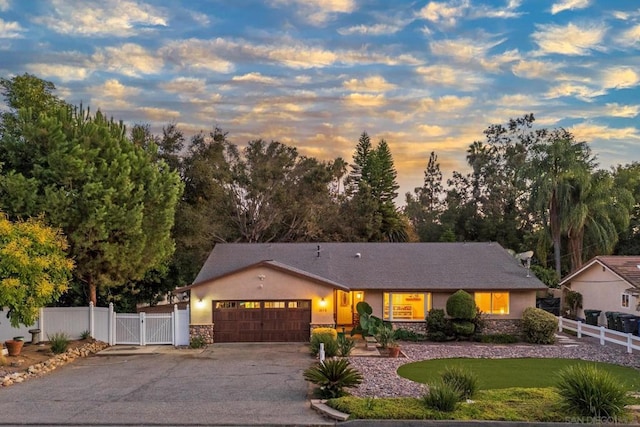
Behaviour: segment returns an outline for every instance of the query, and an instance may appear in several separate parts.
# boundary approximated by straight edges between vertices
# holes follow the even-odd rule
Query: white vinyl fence
[[[189,345],[189,310],[178,310],[176,304],[172,313],[115,313],[112,304],[108,307],[94,307],[91,303],[89,307],[50,307],[41,309],[38,321],[35,325],[29,327],[22,325],[18,328],[12,328],[8,320],[2,320],[0,324],[0,341],[4,341],[17,336],[24,336],[26,341],[30,340],[29,329],[39,328],[41,340],[46,340],[49,335],[60,332],[64,332],[72,339],[79,339],[83,333],[88,332],[95,339],[106,342],[111,345],[120,344],[145,345],[150,344],[170,344],[176,346]]]
[[[563,329],[576,332],[578,338],[582,338],[583,335],[586,336],[598,338],[602,346],[607,342],[627,347],[627,353],[632,353],[633,350],[640,350],[640,337],[634,335],[630,333],[619,332],[602,326],[595,326],[572,320],[561,317],[557,317],[559,321],[558,325],[559,331],[563,331]]]

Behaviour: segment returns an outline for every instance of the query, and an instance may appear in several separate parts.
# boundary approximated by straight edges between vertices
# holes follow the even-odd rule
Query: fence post
[[[600,345],[605,345],[605,328],[604,326],[600,326]]]
[[[94,306],[92,300],[89,304],[89,328],[88,328],[91,337],[95,337],[95,329],[94,310]]]
[[[108,324],[108,333],[109,345],[113,346],[114,344],[115,346],[115,315],[113,303],[109,303]]]
[[[140,345],[143,346],[146,344],[146,339],[145,335],[146,329],[144,322],[145,322],[145,313],[140,311],[139,315],[140,323],[139,321],[140,331]]]
[[[576,323],[577,323],[577,338],[582,338],[582,322],[578,320]]]
[[[627,335],[627,353],[632,353],[632,335],[633,334],[629,333]]]
[[[44,308],[41,307],[39,310],[39,315],[38,328],[41,330],[40,335],[42,337],[46,337],[45,328],[45,319],[44,321],[45,312]]]
[[[178,327],[177,323],[179,319],[178,312],[178,308],[177,304],[174,304],[174,309],[172,313],[172,346],[176,346],[177,337],[177,333]]]
[[[558,316],[558,332],[562,332],[563,330],[563,324],[562,320],[563,320],[562,316]]]

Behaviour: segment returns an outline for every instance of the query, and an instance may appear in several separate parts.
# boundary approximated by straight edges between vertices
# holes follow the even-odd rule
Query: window
[[[509,314],[509,292],[475,292],[475,301],[476,305],[483,313],[490,314]]]
[[[260,309],[260,302],[258,301],[242,301],[240,302],[239,303],[239,308],[244,309]]]
[[[283,301],[265,301],[264,304],[264,308],[267,309],[272,309],[285,308],[285,302]]]
[[[303,301],[289,301],[288,304],[288,308],[310,309],[310,301],[306,300],[301,300]]]
[[[233,309],[237,308],[236,301],[224,301],[222,302],[216,302],[215,308],[220,309]]]
[[[626,293],[623,293],[622,296],[621,302],[621,306],[624,308],[628,308],[629,307],[630,299],[630,295]]]
[[[384,293],[383,316],[384,320],[403,321],[423,321],[431,305],[431,295],[428,293]]]

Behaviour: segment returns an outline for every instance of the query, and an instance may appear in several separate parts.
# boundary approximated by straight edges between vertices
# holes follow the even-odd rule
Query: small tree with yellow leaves
[[[41,219],[31,219],[14,223],[8,220],[4,214],[0,213],[0,308],[8,309],[7,316],[12,326],[16,327],[21,323],[28,326],[35,324],[40,308],[56,300],[66,291],[74,264],[66,255],[67,241],[60,231],[46,226]]]

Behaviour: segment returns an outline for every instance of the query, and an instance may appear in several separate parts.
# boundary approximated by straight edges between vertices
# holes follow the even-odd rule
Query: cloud
[[[614,117],[632,118],[637,117],[640,113],[640,105],[621,105],[617,103],[607,103],[603,111],[606,115]]]
[[[154,53],[148,51],[143,47],[139,45],[131,43],[126,43],[119,46],[114,46],[102,48],[92,55],[92,60],[98,67],[108,71],[136,77],[141,75],[156,74],[163,68],[163,60]]]
[[[337,14],[351,13],[355,10],[356,4],[354,0],[271,0],[271,4],[276,7],[282,7],[286,8],[293,7],[297,8],[297,16],[309,23],[316,26],[321,26],[334,19]]]
[[[436,99],[428,98],[422,99],[420,102],[420,107],[421,111],[431,113],[437,112],[438,113],[455,113],[464,111],[473,104],[473,98],[469,97],[460,97],[452,95],[447,95]]]
[[[231,81],[242,82],[249,82],[265,84],[274,84],[278,81],[271,77],[265,76],[258,72],[249,73],[239,76],[234,76]]]
[[[433,1],[424,6],[418,13],[418,17],[434,23],[450,27],[456,25],[458,20],[463,17],[470,4],[468,0],[457,0],[459,1],[445,2],[437,2]]]
[[[589,102],[593,98],[607,93],[604,90],[569,82],[565,82],[558,85],[556,85],[550,88],[545,95],[546,98],[574,97]]]
[[[31,63],[26,66],[27,70],[33,74],[43,77],[50,78],[55,78],[64,82],[74,80],[82,80],[88,77],[90,70],[84,67],[80,67],[76,66],[59,64]]]
[[[557,54],[579,56],[584,56],[589,54],[591,50],[603,50],[602,43],[607,30],[605,26],[599,23],[580,25],[570,23],[565,26],[550,24],[540,24],[536,25],[537,31],[532,34],[532,37],[540,49],[537,53],[541,55],[552,54]]]
[[[195,39],[190,39],[173,41],[161,48],[159,52],[166,61],[172,63],[181,69],[207,70],[222,73],[230,73],[234,68],[233,63],[221,57],[217,52],[221,49],[228,49],[228,44],[221,39],[205,40]]]
[[[627,30],[621,33],[618,39],[619,43],[626,46],[632,46],[640,43],[640,23]]]
[[[429,46],[432,53],[437,56],[448,57],[461,64],[477,64],[481,67],[489,71],[498,71],[502,65],[519,60],[520,56],[517,50],[503,52],[502,54],[490,56],[489,53],[495,47],[503,43],[507,39],[493,40],[489,40],[489,36],[482,34],[473,39],[469,38],[448,39],[431,42]]]
[[[104,97],[119,99],[136,96],[142,91],[138,88],[123,85],[116,79],[108,79],[101,85],[88,87],[87,89],[93,96]]]
[[[437,137],[445,135],[448,133],[447,129],[440,126],[434,125],[419,125],[417,128],[422,135],[428,137]]]
[[[204,79],[193,78],[183,77],[178,77],[170,81],[159,84],[159,87],[164,90],[171,93],[184,94],[188,94],[192,95],[205,93],[206,89],[206,83]]]
[[[166,27],[168,24],[166,15],[157,8],[143,2],[134,0],[51,0],[53,10],[49,14],[33,18],[34,22],[44,25],[57,33],[93,37],[129,37],[158,26]]]
[[[10,5],[9,0],[0,0],[0,11],[6,11],[10,9]]]
[[[472,71],[459,68],[455,68],[447,65],[435,65],[431,66],[418,67],[416,70],[418,74],[422,76],[425,82],[431,85],[438,85],[455,87],[460,90],[469,91],[476,89],[487,82],[486,78]]]
[[[164,122],[168,120],[172,120],[180,117],[180,113],[181,112],[162,108],[150,107],[140,107],[135,110],[142,113],[145,118],[151,121]]]
[[[614,128],[604,125],[595,124],[595,123],[584,122],[575,125],[568,129],[575,135],[578,140],[592,141],[597,140],[614,140],[627,141],[631,139],[640,140],[640,133],[638,129],[633,127]]]
[[[360,25],[338,29],[338,33],[342,35],[362,34],[363,35],[372,35],[376,36],[381,35],[387,35],[394,34],[403,29],[405,25],[393,24],[389,24],[377,23],[379,24],[365,25]]]
[[[587,8],[590,4],[592,0],[562,0],[553,4],[551,8],[551,13],[555,15],[556,14],[566,10],[582,9]]]
[[[9,22],[4,20],[0,18],[0,39],[4,39],[23,38],[23,34],[26,30],[22,28],[18,22],[13,21]]]
[[[630,67],[619,67],[615,68],[610,68],[604,71],[603,72],[603,84],[605,88],[610,88],[621,89],[634,87],[640,85],[640,74]]]
[[[383,92],[391,90],[396,88],[396,85],[392,84],[388,82],[381,76],[372,76],[362,79],[351,79],[347,81],[343,82],[343,86],[347,89],[351,91],[358,92]]]
[[[345,96],[344,99],[347,104],[352,106],[363,107],[378,107],[384,105],[386,102],[384,95],[380,94],[376,95],[372,94],[353,93]]]
[[[560,64],[554,62],[531,60],[521,60],[512,66],[512,71],[515,76],[531,79],[547,79],[556,76],[557,70],[561,68]]]

